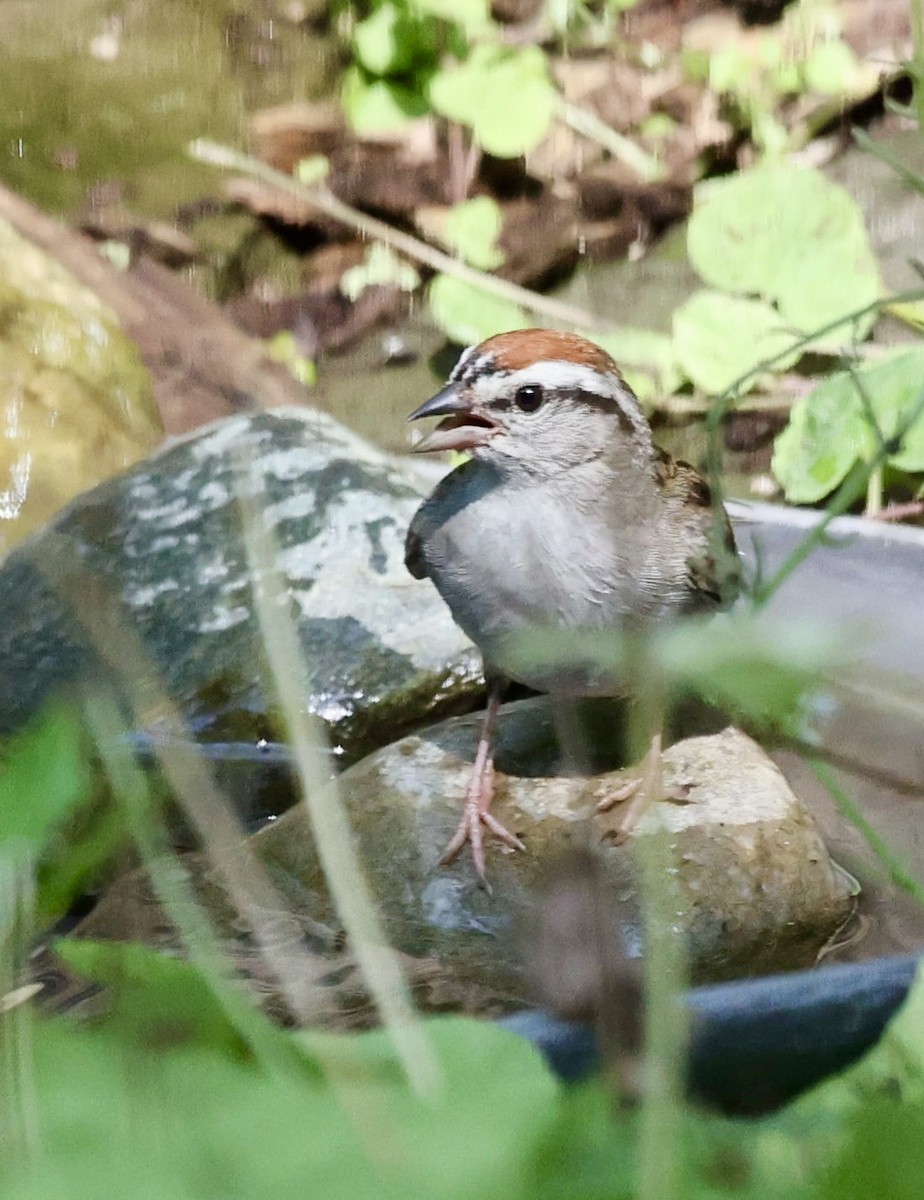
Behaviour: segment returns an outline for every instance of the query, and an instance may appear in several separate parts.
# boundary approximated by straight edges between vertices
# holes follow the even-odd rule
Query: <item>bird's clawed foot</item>
[[[608,839],[612,844],[619,845],[625,842],[649,807],[657,800],[668,800],[678,803],[689,803],[689,785],[681,784],[665,785],[663,779],[663,759],[660,732],[652,736],[650,748],[641,764],[641,774],[627,781],[598,802],[596,809],[597,814],[608,812],[618,804],[627,803],[617,826]]]
[[[493,766],[487,763],[482,772],[476,772],[466,796],[462,817],[455,833],[447,845],[439,861],[440,865],[447,865],[455,859],[468,842],[471,846],[472,859],[477,873],[482,883],[486,886],[484,835],[484,828],[512,850],[525,850],[524,843],[491,814],[489,809],[493,794]]]

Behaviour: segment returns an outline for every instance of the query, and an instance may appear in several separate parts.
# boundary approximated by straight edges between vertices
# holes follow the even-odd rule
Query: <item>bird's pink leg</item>
[[[485,881],[484,825],[495,836],[512,849],[525,850],[525,845],[489,812],[493,794],[494,771],[492,745],[494,728],[503,693],[503,682],[491,685],[487,706],[481,729],[474,763],[466,794],[462,818],[456,831],[439,860],[441,865],[446,865],[455,859],[467,842],[471,844],[473,862],[478,875]]]

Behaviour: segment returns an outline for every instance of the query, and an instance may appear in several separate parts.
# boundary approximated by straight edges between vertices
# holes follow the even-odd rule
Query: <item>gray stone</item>
[[[637,854],[652,831],[665,827],[669,832],[668,873],[677,886],[676,931],[686,936],[692,980],[701,982],[809,966],[854,913],[855,882],[831,861],[814,821],[793,794],[779,770],[751,739],[734,729],[680,741],[665,752],[665,781],[688,789],[688,803],[659,802],[624,846],[610,842],[618,814],[594,815],[596,801],[620,783],[620,772],[606,771],[587,777],[563,774],[557,767],[551,703],[543,698],[504,706],[499,723],[496,809],[501,819],[524,836],[528,851],[511,854],[492,842],[488,860],[491,894],[478,885],[467,854],[447,869],[436,864],[456,820],[472,756],[477,718],[451,719],[381,750],[344,772],[339,787],[388,938],[399,951],[420,1007],[430,1012],[451,1009],[492,1014],[536,1000],[535,977],[559,973],[562,991],[570,993],[581,981],[560,975],[568,963],[547,937],[536,941],[536,917],[570,848],[598,851],[602,937],[617,939],[633,956],[642,953]],[[272,1012],[285,1012],[272,972],[279,967],[292,978],[307,971],[319,986],[309,1018],[342,1027],[369,1022],[375,1014],[326,886],[304,806],[298,806],[247,842],[267,869],[274,891],[254,890],[253,898],[272,926],[270,959],[263,959],[222,882],[223,865],[200,854],[184,857],[185,868],[231,959]],[[165,916],[142,869],[119,877],[75,933],[80,937],[133,939],[181,952],[183,944]]]
[[[341,775],[340,788],[392,944],[410,955],[438,960],[448,972],[493,982],[504,996],[523,984],[524,929],[557,854],[573,847],[597,846],[616,904],[612,917],[631,953],[641,953],[637,851],[647,835],[663,825],[670,832],[670,872],[679,884],[677,923],[687,938],[692,979],[699,981],[809,966],[854,910],[855,883],[831,861],[814,821],[789,788],[780,771],[750,738],[734,729],[677,743],[665,752],[665,783],[684,786],[689,802],[656,804],[624,846],[611,844],[619,812],[596,816],[596,802],[620,784],[619,771],[584,777],[563,775],[555,764],[552,706],[545,698],[504,706],[499,724],[497,785],[494,812],[526,842],[527,852],[511,853],[492,840],[487,857],[491,894],[478,885],[467,853],[449,867],[437,867],[439,855],[456,824],[475,745],[477,718],[452,719],[369,756]],[[300,806],[257,835],[254,844],[294,910],[333,927],[336,923],[304,809]]]
[[[326,722],[336,747],[352,757],[390,739],[435,713],[465,710],[480,687],[478,659],[428,582],[413,581],[403,566],[404,531],[421,495],[415,478],[323,413],[295,408],[225,419],[163,449],[126,473],[77,498],[49,527],[26,541],[0,566],[0,733],[20,727],[50,692],[77,679],[118,673],[120,664],[106,665],[75,617],[90,602],[85,571],[116,601],[115,615],[138,633],[155,675],[195,731],[211,740],[244,740],[273,735],[274,722],[264,694],[261,641],[251,603],[251,574],[242,544],[236,490],[261,477],[266,506],[259,518],[275,540],[275,561],[314,683],[305,705]]]

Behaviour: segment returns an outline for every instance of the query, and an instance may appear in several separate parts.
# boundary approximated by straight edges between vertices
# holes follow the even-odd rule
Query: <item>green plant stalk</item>
[[[260,952],[276,977],[291,1013],[303,1021],[318,1004],[308,971],[288,953],[279,953],[277,914],[286,912],[285,904],[270,881],[234,816],[230,813],[205,761],[177,750],[171,741],[183,742],[188,734],[179,715],[148,662],[136,631],[127,624],[117,602],[106,591],[99,579],[78,560],[73,545],[65,538],[50,531],[45,534],[45,554],[32,562],[73,612],[99,655],[120,681],[132,708],[142,724],[150,712],[156,714],[165,739],[154,741],[155,755],[175,798],[192,825],[233,903],[248,923]]]
[[[293,1074],[294,1058],[292,1046],[284,1043],[276,1031],[245,1001],[241,992],[230,983],[234,972],[209,920],[198,903],[188,877],[173,853],[162,827],[157,823],[148,780],[133,758],[132,751],[118,740],[124,726],[116,702],[105,693],[84,693],[83,710],[115,798],[125,813],[127,825],[160,903],[178,931],[193,961],[232,1026],[251,1049],[261,1068],[276,1074]]]
[[[679,1000],[686,978],[685,946],[675,922],[680,905],[671,855],[671,834],[661,823],[657,800],[649,810],[649,818],[658,821],[660,827],[635,840],[635,855],[640,871],[640,884],[644,929],[645,1045],[642,1082],[642,1107],[636,1151],[636,1200],[680,1200],[683,1172],[682,1143],[687,1035],[685,1011]],[[647,636],[629,639],[625,647],[625,672],[636,701],[629,713],[628,745],[633,761],[651,753],[652,734],[664,728],[668,687]],[[650,761],[646,758],[644,787],[651,785]]]
[[[864,515],[868,517],[875,517],[882,511],[884,499],[884,467],[882,462],[870,472],[867,485]]]
[[[330,892],[348,934],[351,947],[372,994],[410,1086],[419,1095],[434,1095],[442,1085],[442,1072],[423,1024],[415,1012],[406,979],[385,935],[361,863],[355,851],[349,820],[335,783],[318,766],[325,743],[314,718],[303,711],[303,698],[311,692],[304,652],[283,600],[273,561],[274,540],[263,527],[257,500],[265,491],[263,478],[247,473],[247,464],[240,462],[242,486],[239,490],[244,545],[254,581],[254,603],[274,686],[287,728],[302,795]]]
[[[198,139],[189,146],[189,154],[198,161],[241,172],[279,189],[366,237],[377,239],[415,260],[551,320],[589,329],[612,330],[614,325],[595,315],[492,275],[486,274],[410,235],[341,201],[322,184],[306,185],[250,156],[204,139]]]
[[[685,975],[682,940],[676,928],[677,899],[674,879],[671,875],[670,834],[664,828],[637,840],[636,858],[640,865],[645,917],[645,999],[646,1029],[643,1102],[636,1153],[637,1200],[681,1200],[683,1175],[682,1132],[685,1111],[684,1088],[687,1029],[685,1013],[679,999]]]
[[[35,905],[34,863],[29,858],[0,855],[0,1012],[0,1112],[0,1148],[7,1159],[34,1159],[41,1154],[41,1131],[34,1082],[34,1010],[30,1003],[13,1004],[8,1010],[3,1002],[13,984],[12,966],[24,960],[24,951],[33,935],[32,922]]]
[[[830,795],[840,813],[854,825],[864,838],[876,856],[886,869],[892,881],[924,906],[924,889],[877,831],[866,818],[857,805],[839,783],[829,765],[815,756],[807,756],[806,760],[811,770]]]

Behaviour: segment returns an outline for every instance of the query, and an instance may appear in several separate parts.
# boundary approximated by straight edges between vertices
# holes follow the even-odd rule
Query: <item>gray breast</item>
[[[453,497],[434,495],[421,512],[427,570],[459,624],[497,670],[540,690],[564,690],[581,694],[608,694],[619,690],[612,680],[603,679],[592,663],[552,669],[528,667],[510,658],[509,639],[531,628],[616,629],[645,602],[639,592],[640,564],[632,561],[631,549],[610,521],[606,526],[584,505],[580,521],[574,521],[574,507],[539,483],[526,487],[512,486],[487,470],[458,479]]]

